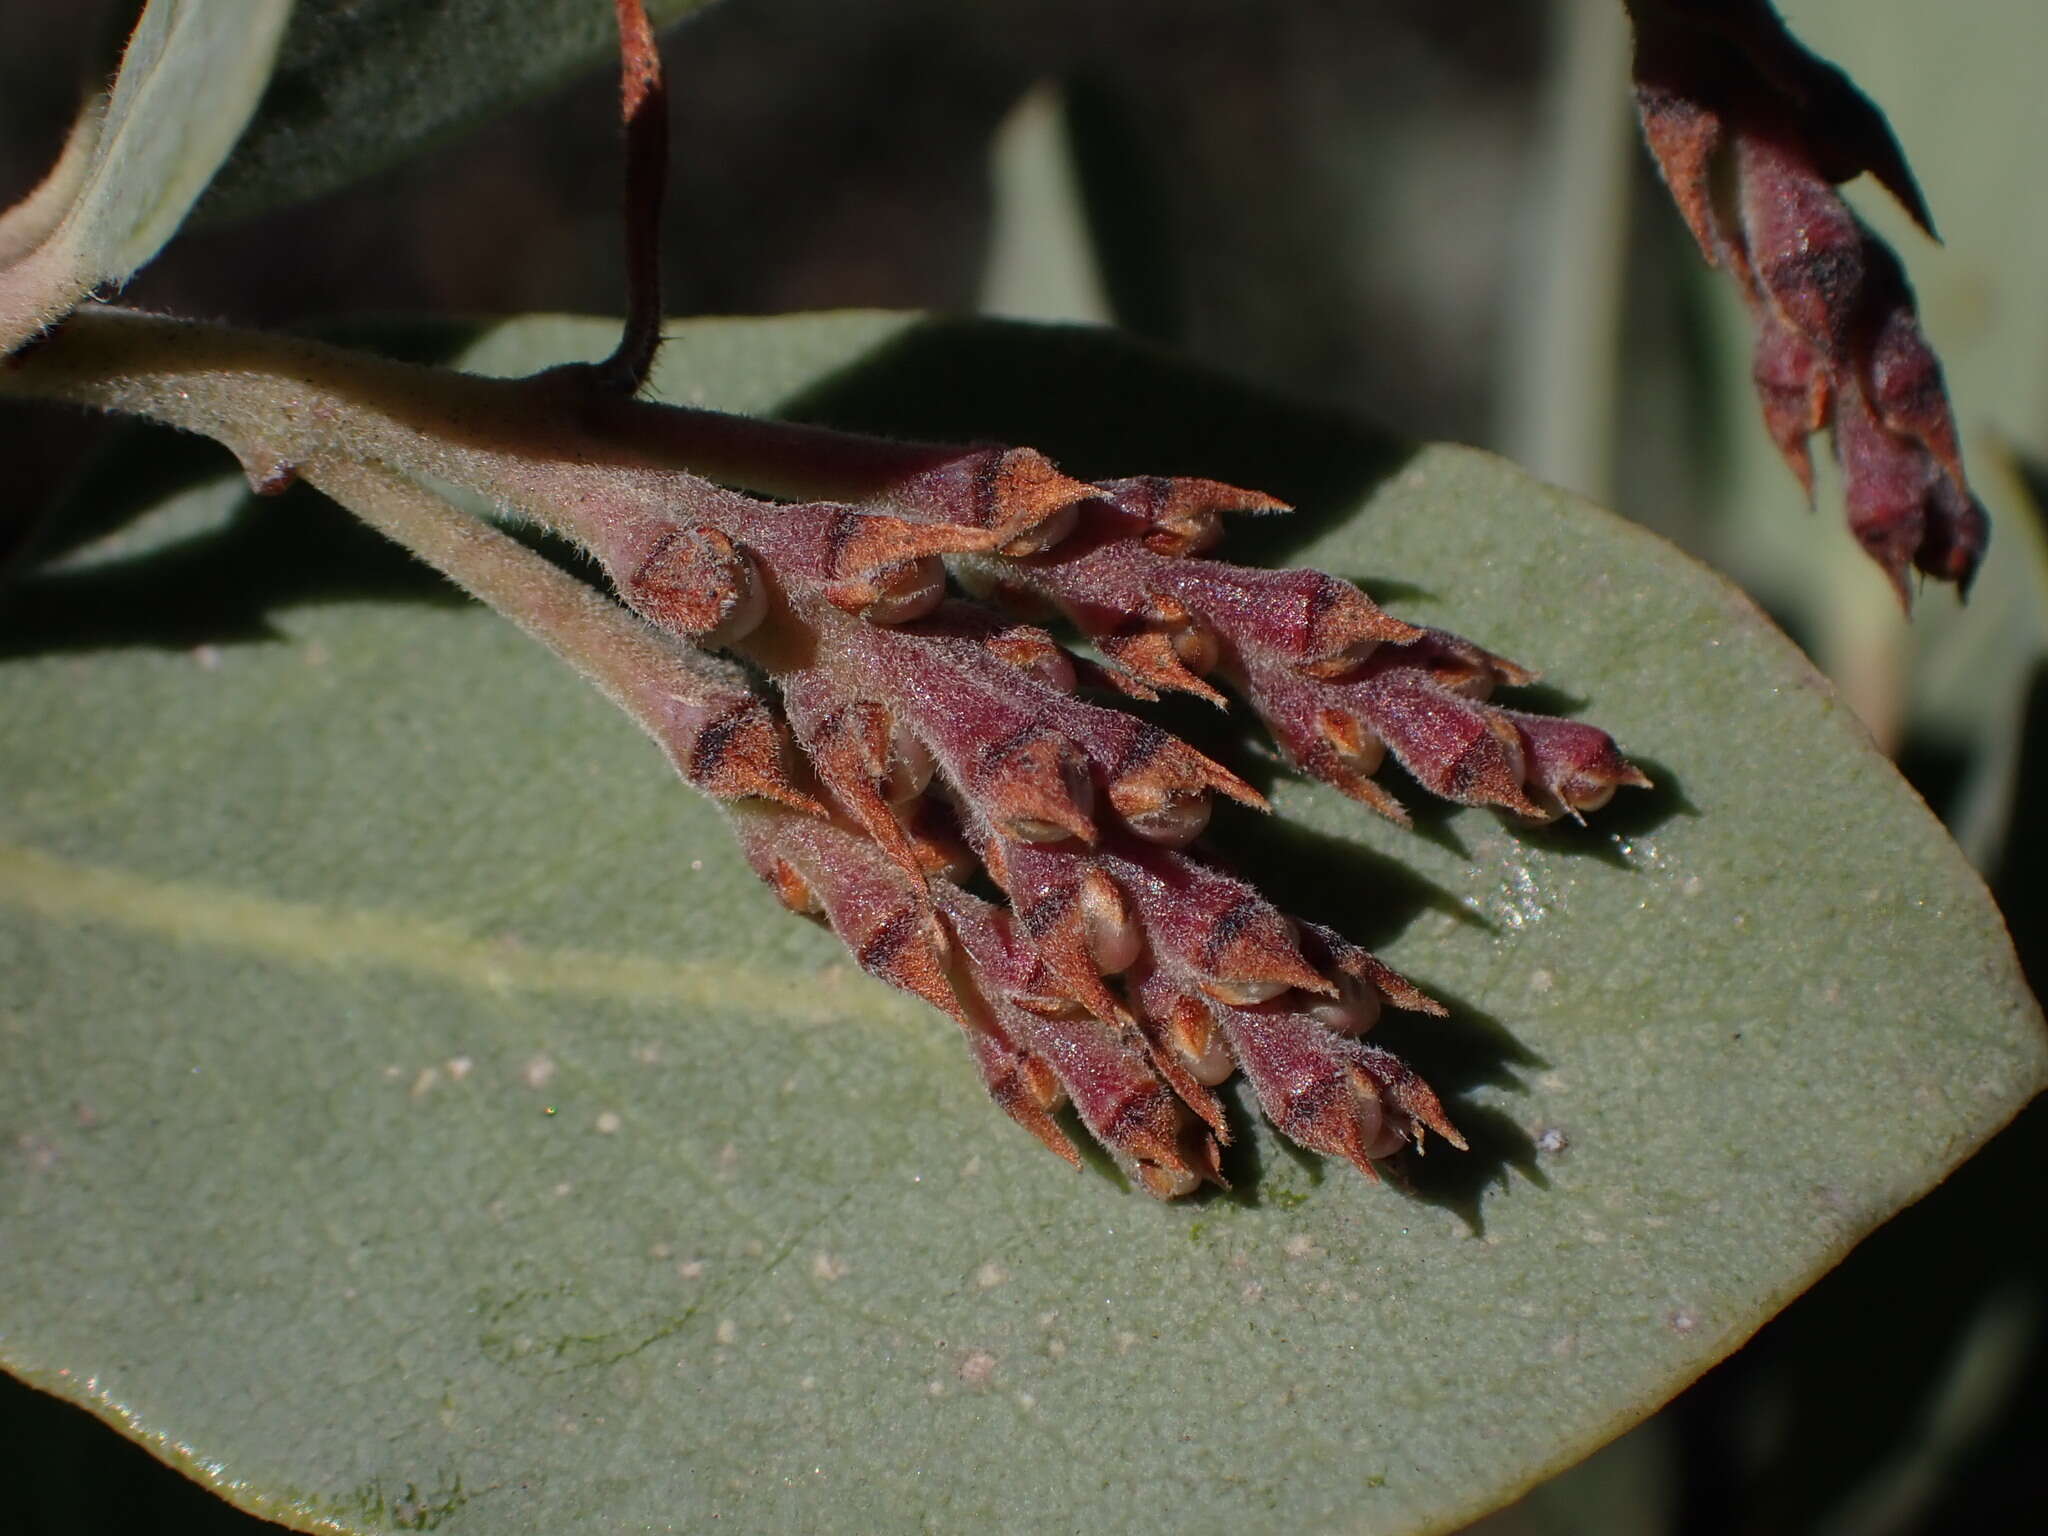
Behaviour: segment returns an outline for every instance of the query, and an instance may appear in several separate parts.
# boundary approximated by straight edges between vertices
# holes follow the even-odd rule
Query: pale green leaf
[[[51,179],[23,205],[0,219],[0,354],[11,350],[102,284],[123,282],[151,258],[174,233],[241,133],[263,90],[292,6],[290,0],[250,0],[232,6],[198,0],[150,0],[131,37],[109,100],[89,107]]]
[[[477,123],[496,112],[616,56],[617,38],[612,5],[600,0],[301,0],[279,56],[276,84],[201,210],[201,220],[230,219],[333,190]],[[666,25],[705,5],[709,0],[649,0],[647,11],[656,26]]]
[[[1544,667],[1557,701],[1612,728],[1661,782],[1575,830],[1521,833],[1482,813],[1430,814],[1404,834],[1331,793],[1278,778],[1276,822],[1220,818],[1219,841],[1289,907],[1369,942],[1453,1006],[1448,1021],[1389,1020],[1383,1034],[1441,1086],[1474,1151],[1432,1154],[1402,1189],[1293,1153],[1242,1113],[1233,1195],[1173,1206],[1058,1165],[982,1100],[948,1023],[861,977],[826,934],[785,916],[633,728],[508,626],[448,598],[322,503],[196,492],[15,590],[0,620],[7,796],[0,806],[1,1357],[13,1372],[92,1409],[250,1509],[348,1530],[783,1529],[1431,1531],[1490,1509],[1648,1413],[2002,1124],[2043,1082],[2048,1046],[1993,907],[1964,860],[1799,655],[1735,592],[1655,539],[1468,449],[1408,449],[1090,333],[860,315],[681,326],[656,386],[664,396],[1041,444],[1081,474],[1183,470],[1263,485],[1306,509],[1237,538],[1366,579],[1398,610]],[[498,372],[608,350],[611,328],[556,320],[500,327],[469,359]]]

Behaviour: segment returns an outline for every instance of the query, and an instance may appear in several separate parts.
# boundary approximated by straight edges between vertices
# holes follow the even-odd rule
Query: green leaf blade
[[[110,1417],[245,1505],[297,1524],[514,1531],[738,1521],[748,1527],[1443,1529],[1497,1504],[1648,1412],[2011,1116],[2048,1072],[2040,1021],[1982,885],[1807,665],[1737,593],[1652,538],[1468,450],[1400,448],[1097,334],[835,316],[686,326],[662,365],[659,394],[1030,440],[1089,473],[1195,470],[1268,486],[1305,506],[1294,525],[1249,525],[1228,545],[1293,538],[1286,557],[1383,582],[1404,617],[1454,627],[1533,666],[1665,781],[1577,830],[1524,833],[1462,811],[1402,834],[1321,788],[1277,781],[1278,821],[1219,816],[1219,841],[1291,909],[1338,923],[1453,1005],[1448,1021],[1388,1020],[1382,1033],[1442,1087],[1474,1153],[1432,1152],[1406,1193],[1288,1151],[1238,1105],[1237,1196],[1171,1207],[1054,1163],[982,1101],[945,1021],[861,978],[827,935],[785,917],[631,727],[504,625],[395,580],[313,501],[249,504],[162,542],[80,551],[67,565],[81,604],[121,561],[184,558],[186,579],[237,582],[269,631],[194,652],[0,627],[10,795],[0,819],[0,1117],[8,1127],[0,1247],[22,1257],[0,1323],[8,1369]],[[603,325],[502,326],[471,359],[509,372],[609,341]],[[327,586],[276,585],[279,570],[332,572]]]
[[[264,0],[232,7],[181,0],[150,0],[137,23],[111,94],[95,128],[83,123],[46,193],[36,195],[0,228],[0,355],[12,350],[102,284],[126,282],[174,234],[241,134],[262,94],[292,9],[291,0]]]
[[[616,52],[617,35],[609,7],[589,0],[451,0],[427,6],[411,0],[301,0],[279,56],[277,83],[200,211],[204,221],[236,219],[335,190],[487,119],[490,115],[601,63]],[[650,0],[646,10],[657,27],[677,21],[709,0]]]

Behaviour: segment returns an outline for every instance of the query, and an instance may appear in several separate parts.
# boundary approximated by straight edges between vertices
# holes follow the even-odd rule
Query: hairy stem
[[[99,306],[79,311],[37,348],[0,366],[0,393],[59,399],[145,416],[232,443],[256,479],[333,449],[468,486],[535,517],[543,511],[479,480],[520,478],[516,467],[572,464],[685,472],[772,496],[895,506],[910,516],[978,516],[983,525],[1025,527],[1094,490],[1064,477],[1033,449],[914,443],[635,400],[590,385],[595,369],[554,370],[528,379],[491,379],[398,362],[315,342]]]
[[[790,785],[782,768],[782,733],[739,669],[671,642],[602,594],[509,536],[390,472],[332,456],[304,464],[301,477],[538,640],[590,682],[652,737],[688,781],[722,799],[759,795],[812,814],[817,804]]]
[[[302,466],[300,477],[550,648],[615,703],[655,733],[643,716],[644,700],[655,688],[715,707],[734,689],[729,669],[679,649],[606,596],[510,536],[390,472],[325,455]]]

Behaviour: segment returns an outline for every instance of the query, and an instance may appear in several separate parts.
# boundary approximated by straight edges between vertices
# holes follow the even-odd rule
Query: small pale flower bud
[[[944,562],[934,555],[874,572],[869,578],[877,594],[860,609],[861,616],[874,623],[889,625],[903,624],[930,614],[944,600],[946,577]]]

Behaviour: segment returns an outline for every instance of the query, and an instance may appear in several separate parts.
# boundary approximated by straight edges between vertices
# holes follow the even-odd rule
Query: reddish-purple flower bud
[[[939,901],[969,963],[970,984],[1004,1030],[1053,1073],[1088,1130],[1152,1193],[1164,1199],[1187,1193],[1204,1180],[1221,1184],[1220,1157],[1213,1135],[1197,1127],[1172,1087],[1151,1069],[1139,1035],[1076,1009],[1046,1006],[1044,969],[1031,942],[1020,935],[1006,913],[960,890],[940,890]]]
[[[749,862],[794,909],[820,912],[863,970],[942,1009],[966,1027],[973,1025],[947,977],[950,944],[922,885],[855,834],[822,821],[798,817],[778,810],[744,805],[733,810],[734,826]]]
[[[1543,806],[1547,819],[1568,814],[1576,819],[1605,806],[1620,786],[1652,787],[1648,777],[1622,757],[1608,733],[1579,722],[1519,712],[1503,712],[1516,728],[1523,744],[1529,794]]]
[[[1912,296],[1896,257],[1847,207],[1835,185],[1869,170],[1931,231],[1927,211],[1883,116],[1834,68],[1799,46],[1764,0],[1628,0],[1635,24],[1637,97],[1646,138],[1707,260],[1733,271],[1756,320],[1754,377],[1769,434],[1810,497],[1809,435],[1831,425],[1847,477],[1850,528],[1910,606],[1909,571],[1916,569],[1966,588],[1982,556],[1989,524],[1965,481],[1957,434],[1938,362],[1921,333]],[[1716,198],[1714,172],[1726,165],[1733,197]]]

